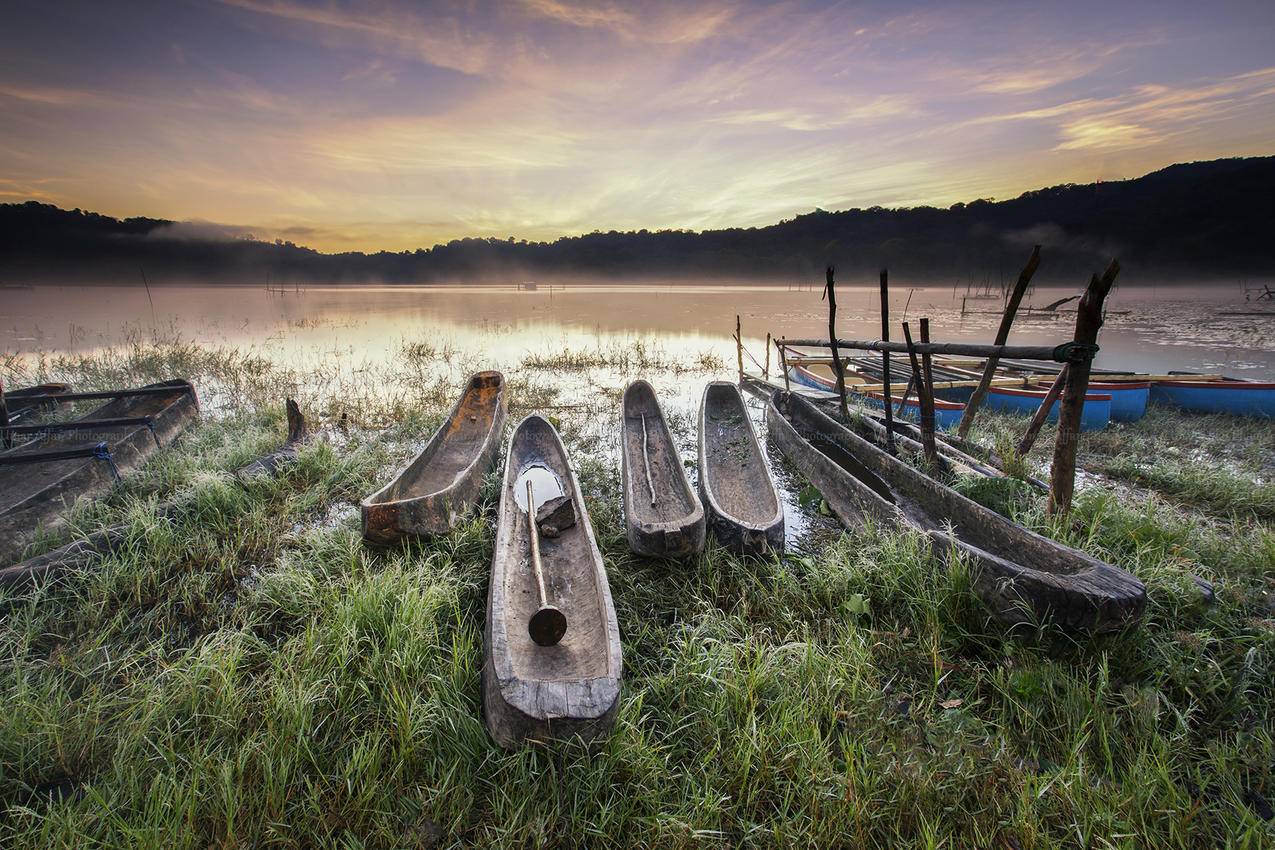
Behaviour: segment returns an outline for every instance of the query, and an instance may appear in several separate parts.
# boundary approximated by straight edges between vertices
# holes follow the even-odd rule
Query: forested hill
[[[209,237],[208,229],[149,218],[118,219],[34,202],[0,205],[0,283],[83,282],[138,282],[142,268],[152,283],[185,280],[240,282],[421,282],[575,276],[614,280],[638,277],[817,279],[824,264],[836,264],[844,277],[872,274],[883,265],[901,279],[980,280],[1014,274],[1036,242],[1045,246],[1039,281],[1077,282],[1115,256],[1123,262],[1123,282],[1275,277],[1275,156],[1176,165],[1133,180],[1046,188],[1001,202],[979,200],[946,208],[820,210],[766,227],[703,231],[598,232],[546,242],[470,238],[408,252],[324,254],[292,243]]]

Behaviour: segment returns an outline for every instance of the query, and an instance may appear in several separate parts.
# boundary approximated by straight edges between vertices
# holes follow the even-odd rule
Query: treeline
[[[361,282],[418,283],[582,276],[610,281],[641,277],[818,280],[825,264],[837,264],[843,276],[870,275],[883,264],[902,279],[997,281],[1015,274],[1034,243],[1043,244],[1045,261],[1038,280],[1076,282],[1118,255],[1126,282],[1270,277],[1275,265],[1275,156],[1176,165],[1133,180],[1043,188],[1006,201],[979,200],[946,208],[820,210],[766,227],[702,231],[597,232],[548,242],[468,238],[413,251],[327,254],[289,242],[213,237],[157,219],[111,217],[32,202],[0,205],[0,283],[139,281],[142,268],[152,283],[178,281],[312,283]]]

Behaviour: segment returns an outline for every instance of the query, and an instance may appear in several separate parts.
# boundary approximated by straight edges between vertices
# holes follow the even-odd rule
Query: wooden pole
[[[737,361],[738,383],[742,384],[744,379],[743,358],[743,353],[740,316],[737,313],[736,320],[736,324],[735,339],[737,347]]]
[[[791,391],[788,361],[786,351],[786,347],[776,341],[776,345],[780,362],[780,367],[782,371],[786,391]]]
[[[1086,346],[1073,341],[1069,341],[1056,346],[1021,346],[934,342],[927,344],[916,343],[917,353],[926,352],[937,355],[951,355],[986,358],[992,356],[1005,359],[1045,361],[1068,363],[1091,360],[1098,346]],[[907,346],[903,343],[884,340],[855,340],[837,339],[838,348],[907,354]],[[830,347],[831,343],[828,339],[782,339],[784,345],[800,347]]]
[[[895,453],[892,405],[892,392],[889,351],[883,351],[882,357],[883,363],[883,376],[885,421],[886,429],[886,450],[891,454]],[[885,343],[889,343],[888,270],[884,268],[880,272],[879,279],[882,335],[880,340]]]
[[[564,613],[549,602],[539,547],[538,533],[536,516],[537,508],[534,498],[533,482],[529,478],[526,483],[528,514],[528,530],[530,550],[530,558],[537,585],[540,606],[528,620],[528,631],[534,642],[541,646],[552,646],[558,644],[566,632],[568,624]]]
[[[1074,492],[1075,463],[1080,421],[1091,370],[1091,358],[1072,364],[1062,388],[1056,443],[1052,462],[1048,511],[1051,515],[1066,514],[1070,509]],[[1078,306],[1074,337],[1074,341],[1083,345],[1095,346],[1098,333],[1103,323],[1102,305],[1120,270],[1119,262],[1113,259],[1101,278],[1094,275]]]
[[[932,355],[927,352],[921,352],[921,383],[918,387],[917,392],[921,408],[921,422],[923,437],[923,445],[930,450],[934,449],[936,424],[934,397],[934,384],[932,370]],[[920,341],[924,344],[930,344],[929,321],[928,317],[921,317],[920,322]]]
[[[1040,245],[1036,245],[1027,263],[1024,267],[1005,306],[1000,325],[994,341],[994,345],[1005,345],[1015,316],[1032,278],[1040,263]],[[972,426],[975,417],[985,398],[1000,358],[993,356],[987,360],[981,382],[967,402],[958,430],[958,436],[965,438]]]
[[[1050,410],[1060,394],[1069,371],[1069,365],[1064,365],[1048,391],[1041,405],[1034,415],[1017,447],[1017,454],[1020,458],[1026,456],[1031,449],[1039,432],[1047,418]]]
[[[769,376],[770,353],[771,345],[771,334],[768,332],[766,336],[765,351],[765,359],[763,367],[763,379],[768,382]]]
[[[909,397],[912,393],[915,387],[915,376],[910,376],[903,395],[896,409],[896,415],[902,418],[905,406]]]
[[[913,342],[908,322],[903,322],[902,326],[905,340],[908,347],[908,355],[911,363],[913,378],[916,387],[921,410],[921,430],[923,451],[927,461],[934,462],[937,456],[937,451],[934,436],[934,424],[932,419],[926,424],[925,385],[922,374],[922,367]]]
[[[5,401],[3,381],[0,381],[0,432],[3,448],[9,448],[12,444],[12,439],[10,433],[7,429],[10,422],[7,406],[7,402]]]
[[[848,416],[844,369],[836,341],[835,323],[836,311],[834,267],[829,265],[826,269],[826,282],[824,294],[829,303],[829,337],[839,403],[840,414],[844,418]]]

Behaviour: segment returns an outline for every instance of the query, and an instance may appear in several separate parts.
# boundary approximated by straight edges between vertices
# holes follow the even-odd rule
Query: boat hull
[[[684,558],[694,556],[703,550],[706,532],[705,511],[687,476],[673,436],[653,389],[647,381],[633,381],[626,389],[620,405],[621,477],[626,533],[631,550],[637,554],[650,557]]]
[[[427,537],[447,533],[469,515],[480,497],[485,477],[494,465],[506,418],[503,377],[499,372],[487,371],[473,375],[446,419],[418,455],[383,488],[361,502],[362,529],[365,540],[376,545],[391,545],[407,537]]]
[[[1153,384],[1150,396],[1152,402],[1173,406],[1186,411],[1209,413],[1219,413],[1266,418],[1275,417],[1275,383],[1232,381],[1195,382],[1189,381],[1161,381]]]
[[[1033,416],[1045,399],[1046,391],[1024,390],[1000,387],[991,387],[987,394],[985,404],[988,409],[1020,415]],[[1111,420],[1112,395],[1104,393],[1087,393],[1083,404],[1080,425],[1080,431],[1092,431],[1104,429]],[[1056,399],[1051,407],[1046,421],[1057,422],[1060,400]]]
[[[501,496],[487,602],[482,683],[485,722],[493,739],[505,749],[552,739],[579,738],[587,742],[606,735],[613,725],[621,690],[622,660],[618,626],[605,569],[579,485],[558,434],[547,420],[533,413],[520,423],[511,437]],[[558,493],[572,499],[577,520],[556,537],[540,536],[539,547],[548,598],[567,615],[568,627],[560,643],[541,647],[530,638],[528,625],[540,602],[530,556],[530,534],[526,504],[526,479],[533,480],[537,506]]]
[[[1110,413],[1110,421],[1133,422],[1143,418],[1150,396],[1150,382],[1118,383],[1095,382],[1091,381],[1088,386],[1090,391],[1111,396]]]
[[[0,564],[10,564],[17,559],[42,530],[60,525],[78,498],[96,498],[112,489],[116,481],[109,462],[93,458],[70,459],[0,467]],[[172,387],[173,393],[117,398],[98,407],[79,421],[133,417],[150,417],[151,425],[113,425],[96,430],[55,432],[4,453],[5,457],[32,452],[90,446],[98,442],[106,442],[116,469],[122,473],[142,465],[157,449],[170,443],[198,416],[198,401],[193,385],[183,379],[148,385],[152,387]]]
[[[742,555],[763,555],[784,550],[784,521],[782,504],[743,399],[737,386],[727,382],[712,382],[705,387],[699,413],[699,477],[700,493],[710,528],[723,546]]]
[[[1068,630],[1086,633],[1113,632],[1138,622],[1146,605],[1145,586],[1129,573],[1037,534],[968,499],[835,422],[807,400],[778,390],[767,405],[768,434],[778,447],[818,490],[844,524],[852,528],[871,522],[903,522],[928,535],[942,557],[960,556],[968,561],[975,590],[997,617],[1008,624],[1052,623]]]
[[[964,413],[965,405],[956,399],[946,398],[935,398],[935,426],[937,430],[944,431],[950,430],[958,426]],[[830,381],[801,366],[790,366],[789,371],[790,380],[801,385],[830,392],[836,392],[835,381]],[[913,394],[901,405],[903,398],[900,394],[893,394],[893,411],[895,416],[915,423],[920,423],[920,402]],[[854,393],[854,398],[879,410],[884,410],[884,392],[859,393],[854,391],[852,384],[847,390]],[[906,388],[906,381],[898,386]]]

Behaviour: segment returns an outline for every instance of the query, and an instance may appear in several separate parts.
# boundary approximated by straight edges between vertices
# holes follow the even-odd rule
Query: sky
[[[193,221],[196,232],[286,239],[327,251],[417,248],[467,236],[537,240],[601,230],[760,226],[817,209],[933,204],[1012,196],[1043,186],[1134,177],[1175,162],[1275,153],[1275,2],[860,2],[692,2],[592,3],[558,0],[453,3],[272,0],[191,0],[84,2],[5,0],[0,35],[0,203],[34,200],[109,214]]]

